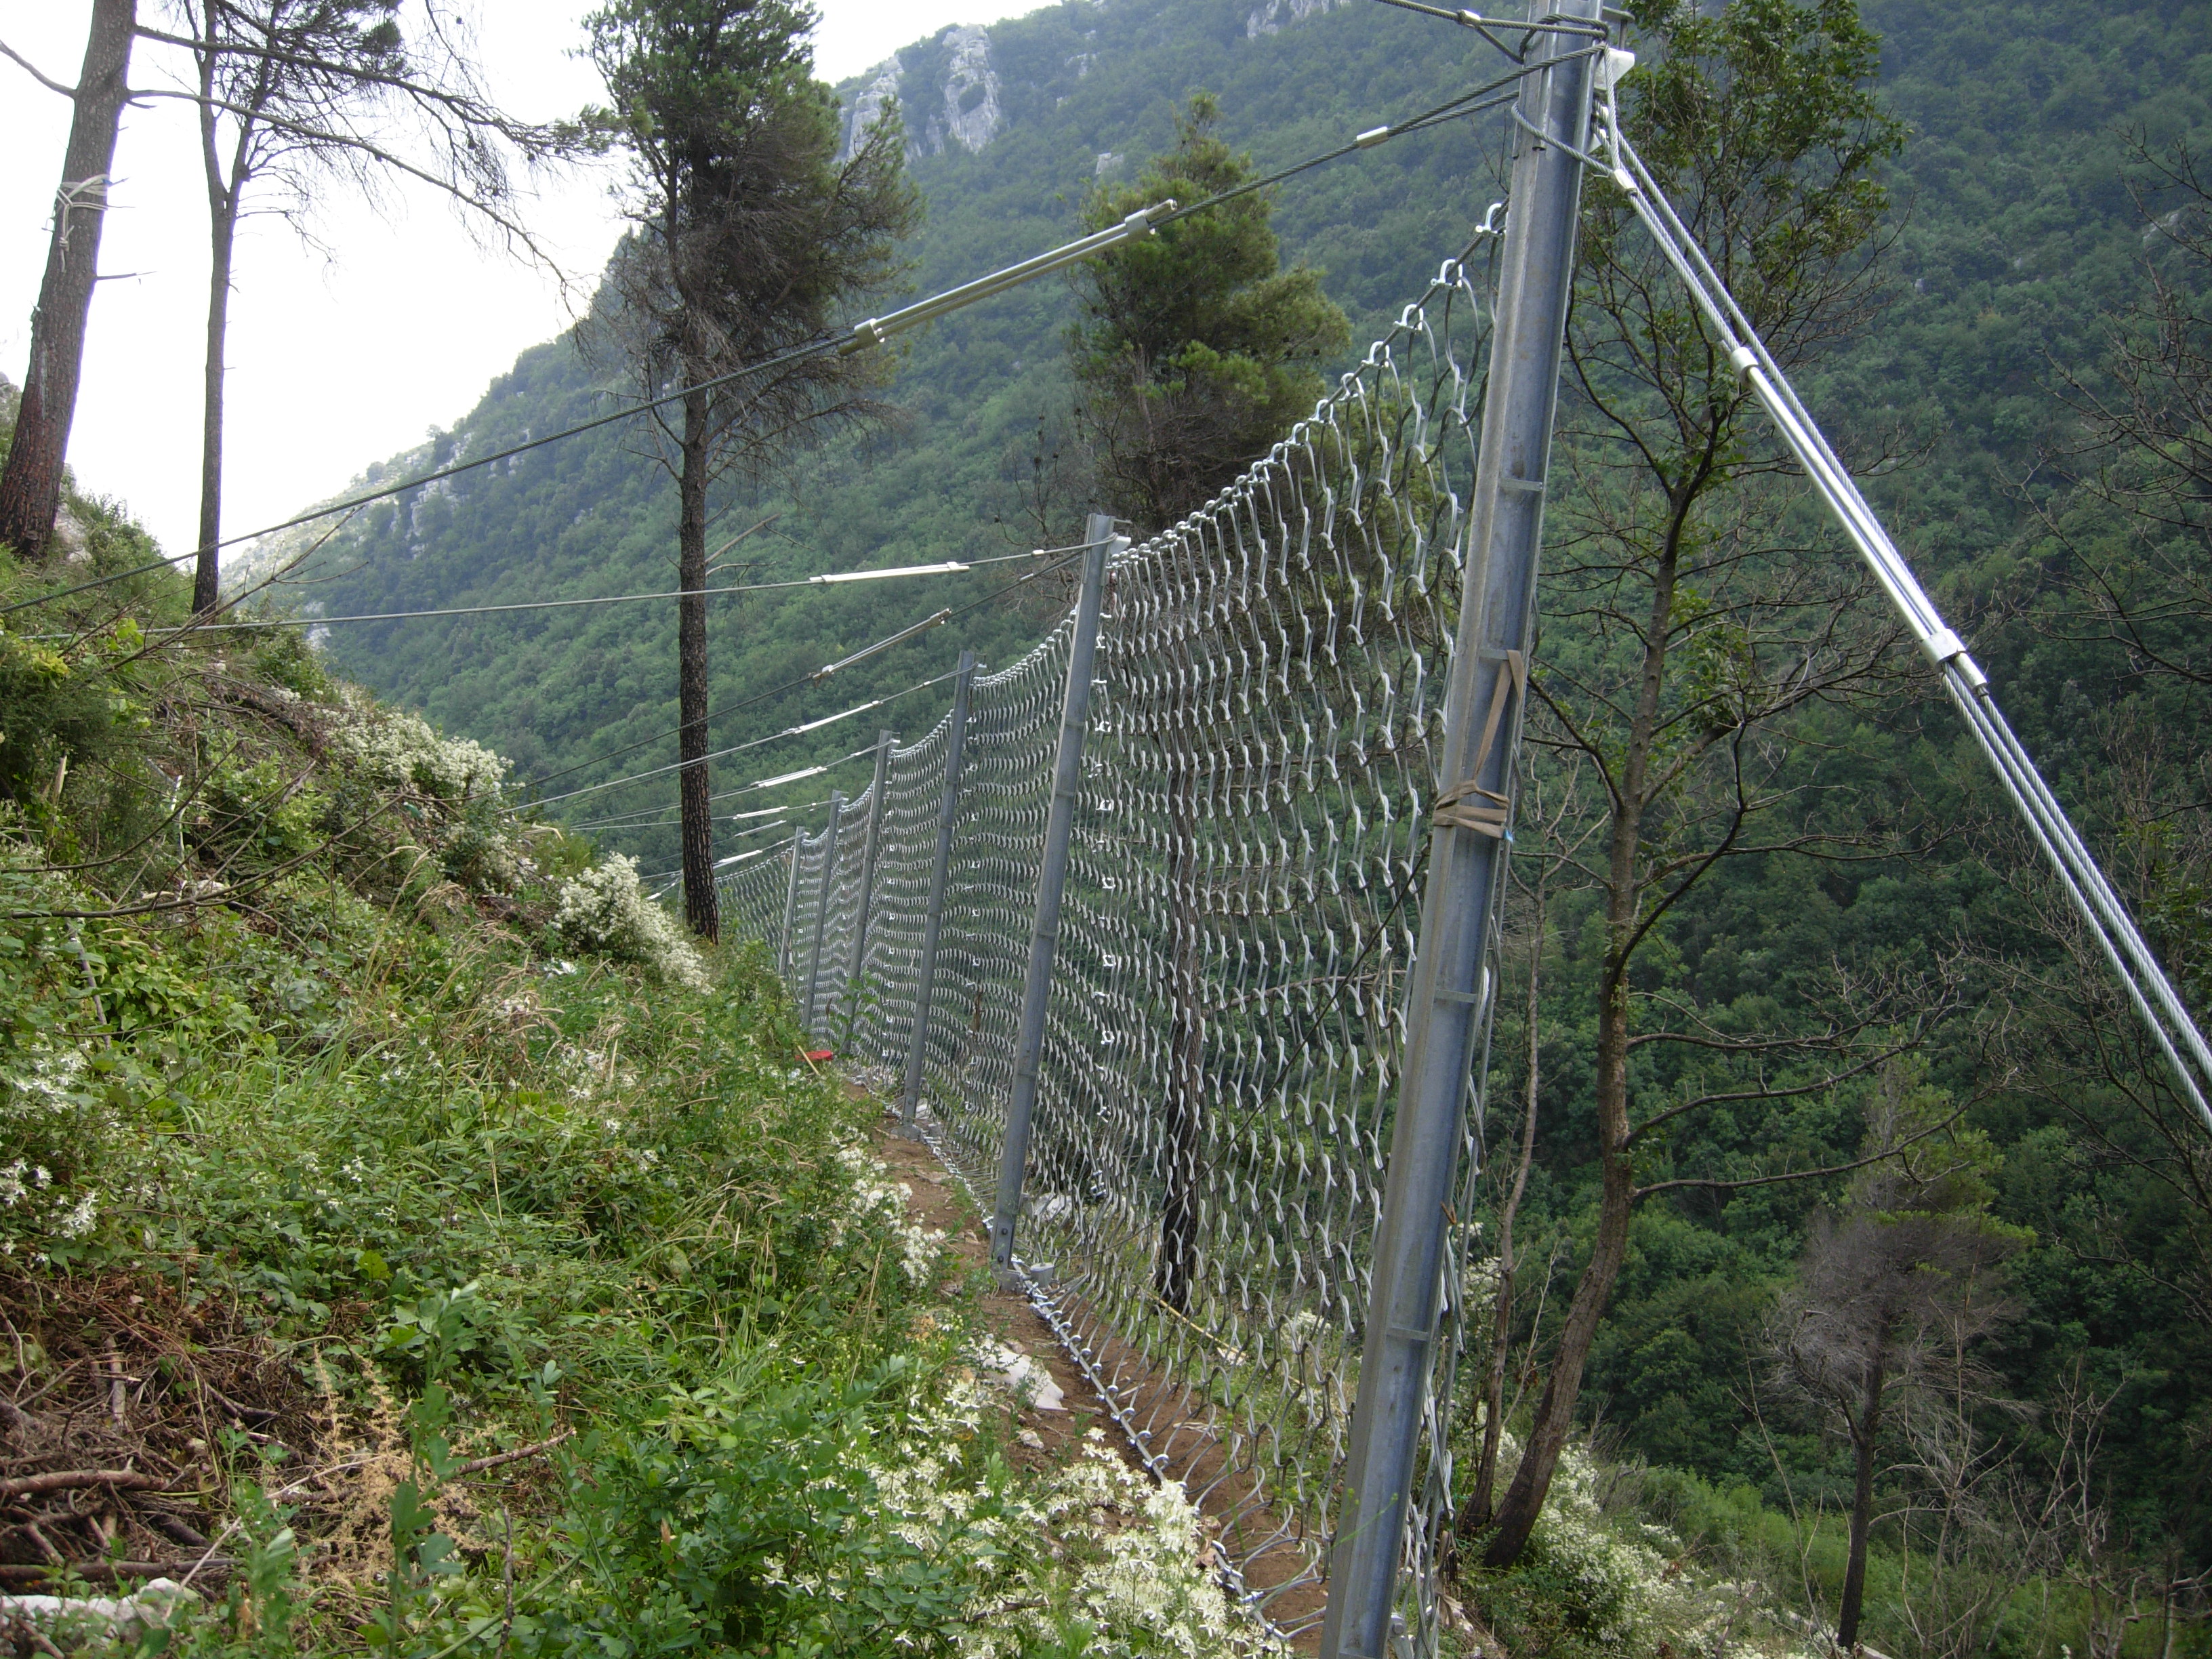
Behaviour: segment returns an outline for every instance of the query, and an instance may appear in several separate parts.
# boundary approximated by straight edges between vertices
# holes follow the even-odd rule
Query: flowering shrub
[[[1072,1462],[1049,1473],[1032,1493],[995,1492],[966,1468],[959,1448],[974,1439],[983,1418],[1004,1406],[1000,1389],[981,1380],[960,1383],[915,1422],[888,1464],[871,1469],[879,1516],[895,1535],[920,1549],[942,1540],[965,1558],[975,1590],[954,1647],[961,1659],[1009,1659],[1041,1651],[1072,1650],[1109,1659],[1160,1655],[1186,1659],[1236,1651],[1253,1632],[1238,1623],[1207,1565],[1211,1549],[1198,1512],[1177,1483],[1156,1486],[1113,1452],[1102,1429],[1091,1429]]]
[[[0,1165],[0,1256],[44,1260],[54,1245],[80,1240],[90,1233],[100,1214],[100,1194],[89,1167],[114,1125],[87,1054],[78,1048],[40,1042],[0,1062],[0,1154],[9,1159]]]
[[[502,785],[511,763],[471,739],[445,738],[415,714],[377,706],[358,692],[348,691],[331,736],[331,748],[360,781],[380,789],[408,791],[432,810],[414,812],[418,836],[438,855],[445,873],[474,892],[513,893],[536,872],[522,830],[502,808]]]
[[[740,1650],[850,1655],[935,1654],[969,1659],[1081,1654],[1088,1659],[1189,1659],[1237,1653],[1255,1645],[1209,1571],[1210,1547],[1201,1518],[1178,1486],[1154,1486],[1091,1431],[1068,1464],[1036,1477],[1020,1477],[997,1455],[987,1429],[1012,1403],[1005,1389],[967,1369],[928,1376],[896,1363],[867,1382],[841,1387],[807,1378],[794,1360],[771,1348],[751,1374],[686,1391],[652,1431],[634,1434],[574,1482],[562,1532],[579,1550],[565,1586],[527,1620],[541,1652],[596,1650],[601,1643],[639,1656],[692,1650],[703,1624]],[[896,1405],[885,1396],[901,1381],[917,1396]]]
[[[696,988],[703,988],[708,980],[697,952],[681,935],[674,921],[648,897],[639,884],[635,860],[617,854],[600,864],[561,883],[553,926],[559,933],[578,947],[643,965],[665,979]]]
[[[410,789],[454,803],[496,795],[511,763],[471,739],[442,738],[422,718],[404,711],[386,708],[356,697],[346,703],[347,718],[337,723],[331,744],[365,778],[389,787]]]
[[[846,1204],[854,1220],[876,1223],[889,1229],[902,1245],[901,1268],[909,1284],[917,1286],[928,1283],[943,1250],[947,1235],[941,1230],[927,1228],[908,1220],[907,1206],[912,1190],[903,1183],[889,1181],[887,1166],[856,1143],[841,1149],[839,1158],[854,1177]],[[833,1232],[833,1244],[843,1243],[848,1222],[841,1218]]]

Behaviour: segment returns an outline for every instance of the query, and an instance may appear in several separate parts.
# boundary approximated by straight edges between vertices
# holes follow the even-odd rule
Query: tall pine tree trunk
[[[1598,1326],[1624,1261],[1635,1194],[1628,1140],[1629,969],[1638,943],[1644,867],[1640,841],[1672,624],[1672,606],[1684,528],[1695,495],[1686,490],[1674,501],[1664,539],[1655,558],[1639,688],[1613,801],[1607,878],[1606,954],[1601,982],[1595,1083],[1601,1182],[1599,1223],[1590,1255],[1566,1314],[1527,1446],[1499,1510],[1485,1564],[1494,1568],[1511,1566],[1526,1547],[1573,1424],[1582,1377]]]
[[[1887,1342],[1878,1342],[1869,1360],[1861,1407],[1850,1430],[1854,1450],[1854,1491],[1846,1570],[1838,1610],[1838,1645],[1848,1655],[1857,1644],[1864,1592],[1866,1564],[1873,1505],[1875,1455],[1880,1434],[1887,1358]]]
[[[63,469],[81,378],[82,356],[120,116],[128,95],[126,77],[136,16],[136,0],[94,0],[86,56],[75,97],[75,111],[53,216],[53,229],[39,301],[32,319],[30,353],[11,447],[0,480],[0,540],[28,559],[44,555],[59,509]]]
[[[191,606],[196,616],[213,610],[219,597],[222,462],[228,308],[231,293],[238,193],[210,177],[211,263],[204,372],[202,471],[198,548]]]
[[[684,763],[679,775],[683,884],[687,921],[695,933],[710,942],[719,939],[719,909],[713,877],[708,741],[708,679],[705,587],[707,502],[711,442],[709,392],[693,391],[685,397],[680,492],[678,641],[680,758]]]

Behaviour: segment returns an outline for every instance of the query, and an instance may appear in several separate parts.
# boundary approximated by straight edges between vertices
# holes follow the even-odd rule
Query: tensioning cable
[[[2054,872],[2148,1030],[2197,1115],[2212,1131],[2212,1049],[2118,893],[1999,708],[1986,674],[1937,609],[1746,313],[1621,130],[1613,87],[1634,59],[1620,52],[1607,55],[1596,143],[1611,161],[1584,157],[1605,169],[1717,333],[1724,353],[1753,392],[1931,664]]]
[[[1145,236],[1164,225],[1222,204],[1331,161],[1435,125],[1480,112],[1467,106],[1531,73],[1557,65],[1553,63],[1524,66],[1486,86],[1407,121],[1369,129],[1351,143],[1185,207],[1169,200],[1139,210],[1116,224],[884,315],[706,380],[625,406],[568,428],[307,512],[258,529],[228,537],[213,544],[217,550],[269,536],[396,496],[586,434],[702,392],[718,390],[823,355],[847,356],[884,344],[894,337],[952,312]],[[196,559],[203,550],[198,549],[0,607],[2,617]]]
[[[1064,568],[1089,549],[1086,544],[1069,550],[1067,555],[1024,575],[1012,584],[969,605],[945,611],[891,635],[838,663],[830,665],[805,677],[793,680],[720,710],[709,718],[719,719],[775,696],[818,682],[841,669],[872,656],[898,642],[942,624],[957,620],[1002,599],[1006,592]],[[684,727],[681,724],[605,754],[514,787],[526,789],[537,787],[606,760],[610,760],[679,735]],[[911,690],[939,683],[952,675],[949,671]],[[1038,550],[1042,553],[1050,553],[1059,550]]]

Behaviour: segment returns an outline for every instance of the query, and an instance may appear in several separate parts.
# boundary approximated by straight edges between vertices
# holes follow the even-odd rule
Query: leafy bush
[[[1801,1643],[1768,1613],[1770,1593],[1761,1585],[1723,1580],[1692,1559],[1693,1550],[1669,1530],[1644,1519],[1626,1498],[1627,1472],[1605,1468],[1583,1447],[1570,1446],[1563,1455],[1547,1504],[1521,1560],[1508,1571],[1480,1573],[1465,1583],[1469,1601],[1510,1651],[1564,1659],[1630,1651],[1734,1651],[1766,1655],[1771,1659],[1811,1659]],[[1509,1434],[1500,1460],[1509,1468],[1518,1452]]]
[[[332,748],[350,758],[356,771],[374,783],[410,790],[455,804],[497,793],[510,764],[502,757],[470,739],[443,738],[416,714],[377,705],[360,693],[352,693],[343,705],[352,717],[336,725],[331,737]]]

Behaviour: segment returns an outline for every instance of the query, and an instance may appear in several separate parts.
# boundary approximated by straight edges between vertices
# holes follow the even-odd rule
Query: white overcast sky
[[[526,214],[580,285],[565,295],[555,277],[481,248],[434,191],[403,193],[385,215],[337,199],[317,228],[328,255],[305,248],[279,220],[259,220],[241,234],[229,341],[225,533],[252,530],[336,493],[363,467],[459,419],[520,350],[564,329],[618,232],[605,174],[545,185]],[[195,533],[208,256],[206,207],[191,106],[165,100],[125,112],[100,260],[105,280],[95,298],[69,459],[82,486],[123,500],[171,552],[189,550]],[[70,107],[0,58],[0,123],[7,162],[0,170],[0,372],[21,383]],[[492,89],[515,114],[541,119],[574,110],[599,94],[594,72],[572,55],[594,0],[465,0],[473,9]],[[1040,0],[818,0],[817,72],[834,82],[953,22],[987,23],[1032,9]],[[90,0],[0,0],[0,38],[58,82],[74,82],[84,49]],[[164,48],[139,43],[132,83],[166,84]],[[141,0],[142,16],[159,17],[160,0]]]

